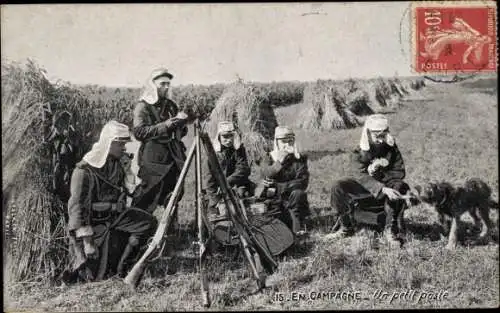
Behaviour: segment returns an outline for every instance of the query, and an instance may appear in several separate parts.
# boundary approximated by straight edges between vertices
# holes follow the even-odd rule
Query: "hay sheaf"
[[[397,78],[389,79],[378,77],[380,78],[367,80],[358,80],[350,79],[345,81],[319,80],[306,86],[304,90],[304,102],[306,109],[302,112],[301,117],[297,124],[298,127],[312,130],[350,128],[358,126],[362,124],[364,116],[396,108],[400,105],[401,99],[408,95],[417,88],[422,88],[424,84],[422,79],[411,79],[403,81]]]
[[[103,103],[90,102],[80,90],[67,83],[52,84],[46,77],[46,72],[35,63],[29,60],[24,64],[6,61],[2,61],[2,148],[3,194],[4,214],[9,226],[7,241],[9,262],[12,266],[7,271],[10,279],[15,281],[28,280],[50,281],[63,267],[67,254],[65,248],[66,204],[50,192],[52,177],[52,160],[50,144],[45,142],[54,115],[58,112],[66,110],[72,114],[72,122],[77,134],[79,133],[77,162],[97,139],[103,124],[112,118],[131,125],[131,114],[122,114],[127,110],[131,110],[130,104],[125,103],[120,106]]]
[[[365,88],[362,82],[351,79],[346,82],[347,92],[345,96],[346,107],[350,110],[349,111],[358,116],[370,115],[374,113],[374,110],[371,106],[369,94]]]
[[[360,125],[360,122],[355,114],[351,112],[347,105],[349,91],[348,84],[331,81],[318,80],[316,83],[309,84],[305,89],[304,94],[304,101],[307,105],[307,109],[300,115],[305,117],[298,122],[298,127],[311,129],[335,129],[352,128]]]
[[[258,92],[255,87],[243,82],[235,82],[227,87],[217,102],[210,116],[210,119],[207,125],[207,130],[211,138],[215,137],[217,130],[217,126],[220,121],[227,120],[233,121],[240,131],[242,135],[242,141],[248,153],[249,162],[258,164],[263,154],[271,149],[274,130],[278,124],[273,109],[267,100],[266,95]]]
[[[46,79],[44,71],[38,68],[35,63],[29,61],[24,67],[19,64],[6,62],[2,63],[2,112],[7,112],[2,118],[2,133],[3,137],[2,156],[4,211],[8,223],[7,252],[11,267],[6,271],[10,280],[34,279],[43,280],[55,274],[64,263],[65,252],[62,248],[64,240],[64,206],[58,198],[47,192],[50,181],[50,170],[51,164],[50,153],[44,141],[44,132],[50,125],[49,111],[58,109],[58,105],[66,98],[62,95],[59,99],[57,89]]]

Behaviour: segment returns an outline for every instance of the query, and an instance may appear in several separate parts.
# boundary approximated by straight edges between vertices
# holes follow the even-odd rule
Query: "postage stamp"
[[[441,73],[445,74],[469,72],[495,72],[497,67],[497,46],[496,42],[497,31],[496,26],[497,22],[496,1],[462,1],[432,2],[412,2],[412,23],[411,27],[412,35],[413,71],[417,73]]]

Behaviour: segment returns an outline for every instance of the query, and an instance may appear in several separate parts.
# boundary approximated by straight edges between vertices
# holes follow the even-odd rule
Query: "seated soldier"
[[[268,154],[264,158],[262,162],[261,171],[262,180],[261,185],[268,189],[275,189],[276,193],[275,197],[281,200],[282,206],[285,210],[284,219],[295,234],[304,234],[305,222],[310,215],[309,206],[306,190],[309,182],[309,176],[307,156],[299,154],[296,145],[294,132],[288,127],[284,126],[279,126],[275,128],[274,145],[274,149]]]
[[[105,279],[114,273],[121,275],[125,274],[126,267],[130,266],[130,259],[137,256],[140,245],[144,243],[156,228],[156,220],[152,215],[140,209],[126,207],[125,172],[120,159],[125,151],[125,143],[130,141],[129,128],[125,125],[111,120],[103,127],[99,140],[77,165],[73,172],[71,180],[71,195],[68,202],[70,249],[72,260],[69,270],[64,272],[62,278],[67,282],[73,282],[77,280],[92,281]]]
[[[383,206],[386,213],[385,231],[386,237],[391,245],[400,246],[402,239],[398,240],[396,238],[403,229],[402,219],[407,203],[402,199],[402,195],[407,193],[410,188],[403,180],[405,176],[405,166],[400,152],[393,137],[390,133],[386,117],[380,114],[374,114],[367,118],[362,131],[359,148],[355,149],[354,154],[360,170],[360,178],[356,180],[350,178],[335,181],[331,190],[331,203],[332,209],[337,210],[340,218],[340,229],[335,233],[326,236],[330,238],[350,236],[354,233],[352,215],[352,199],[365,198],[364,206]]]
[[[248,179],[251,171],[248,163],[246,150],[241,142],[241,138],[231,121],[223,121],[218,124],[217,136],[213,139],[213,146],[222,169],[224,173],[230,188],[236,188],[237,192],[240,197],[249,197],[253,192],[254,184]],[[220,208],[223,212],[217,212],[222,200],[218,192],[218,186],[215,178],[209,169],[205,173],[206,181],[206,188],[209,201],[209,211],[211,219],[217,215],[224,214],[224,210]],[[210,166],[207,159],[207,166],[210,169]]]

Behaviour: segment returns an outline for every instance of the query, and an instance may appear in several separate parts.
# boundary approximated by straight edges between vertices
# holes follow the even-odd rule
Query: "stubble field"
[[[412,207],[405,215],[408,231],[403,249],[391,251],[378,235],[365,229],[350,238],[328,241],[321,239],[333,225],[329,207],[329,190],[333,181],[352,173],[348,154],[357,145],[361,128],[346,130],[316,131],[297,130],[297,138],[302,152],[308,154],[311,177],[308,193],[314,216],[314,227],[309,236],[280,259],[279,269],[267,280],[268,287],[261,293],[253,294],[252,290],[255,286],[243,257],[230,250],[209,259],[209,276],[213,310],[354,309],[499,307],[499,254],[497,241],[481,246],[474,245],[467,234],[462,244],[454,251],[445,251],[445,243],[437,232],[437,216],[429,207],[422,205]],[[498,199],[498,102],[495,79],[455,84],[431,83],[417,94],[404,100],[396,111],[387,115],[406,165],[408,184],[415,185],[431,180],[445,180],[455,184],[461,183],[468,177],[480,177],[492,187],[494,199]],[[43,287],[33,284],[16,283],[5,287],[4,310],[8,312],[25,311],[145,311],[200,310],[198,269],[189,243],[195,239],[185,226],[179,230],[179,239],[172,244],[177,256],[154,263],[145,279],[135,292],[118,279],[82,285]],[[186,187],[186,194],[180,205],[180,223],[187,225],[194,217],[194,196],[189,191],[194,189],[193,174],[191,170]],[[300,117],[301,104],[276,109],[279,124],[295,124]],[[490,211],[491,216],[498,232],[498,211]],[[467,215],[462,218],[467,227],[471,225],[471,218]],[[185,142],[188,147],[192,141],[189,135]]]

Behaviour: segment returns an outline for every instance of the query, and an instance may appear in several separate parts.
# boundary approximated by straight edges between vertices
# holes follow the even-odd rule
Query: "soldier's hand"
[[[396,190],[391,188],[385,187],[382,188],[382,193],[383,193],[388,196],[389,199],[392,200],[396,200],[401,198],[403,196]]]
[[[175,117],[173,117],[163,122],[169,130],[170,129],[177,127],[178,124],[179,126],[179,121],[181,121],[181,120]]]
[[[224,202],[219,202],[216,207],[217,207],[218,212],[220,216],[227,216],[227,210],[226,206]]]
[[[378,169],[377,165],[373,163],[368,166],[367,171],[370,176],[373,176],[374,174]]]
[[[84,252],[87,257],[91,259],[96,259],[99,257],[99,253],[97,248],[94,243],[92,237],[88,236],[90,237],[84,237],[83,240],[84,248]]]
[[[275,181],[274,180],[269,178],[265,178],[262,182],[262,184],[266,187],[271,187],[275,185]]]
[[[376,168],[383,167],[387,167],[389,164],[388,160],[384,158],[377,158],[373,160],[372,163]]]

